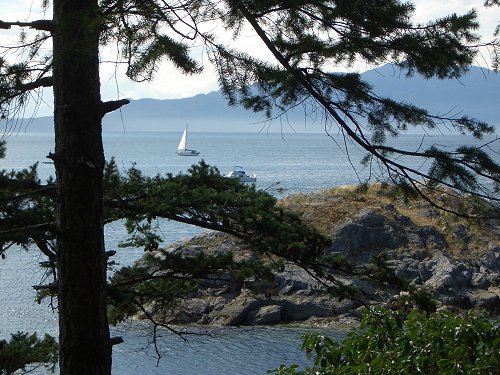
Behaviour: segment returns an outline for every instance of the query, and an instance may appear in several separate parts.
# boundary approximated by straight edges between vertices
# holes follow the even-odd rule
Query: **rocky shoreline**
[[[411,205],[370,195],[334,190],[312,194],[292,196],[284,199],[281,204],[301,212],[303,219],[318,227],[332,239],[331,246],[325,251],[332,256],[341,255],[356,264],[363,264],[382,251],[386,253],[391,267],[397,275],[410,281],[410,285],[427,290],[437,302],[438,308],[456,311],[477,310],[486,315],[500,315],[500,222],[494,219],[472,224],[444,214],[423,203]],[[197,323],[221,326],[232,325],[262,325],[298,322],[320,325],[348,323],[359,318],[364,304],[379,304],[390,306],[404,293],[387,285],[381,288],[371,284],[361,278],[344,279],[366,293],[365,300],[339,300],[326,294],[322,287],[305,271],[289,263],[283,271],[277,274],[269,284],[233,283],[229,280],[205,281],[191,297],[182,301],[176,310],[171,312],[170,322],[181,324]],[[241,257],[252,256],[242,243],[226,234],[211,233],[175,243],[167,248],[155,251],[153,256],[162,257],[171,252],[179,252],[187,257],[201,252],[210,253],[232,252]]]

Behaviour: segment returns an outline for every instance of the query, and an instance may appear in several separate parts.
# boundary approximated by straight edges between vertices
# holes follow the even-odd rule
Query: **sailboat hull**
[[[195,150],[189,150],[185,149],[187,150],[178,150],[177,153],[180,156],[195,156],[199,155],[199,152]]]

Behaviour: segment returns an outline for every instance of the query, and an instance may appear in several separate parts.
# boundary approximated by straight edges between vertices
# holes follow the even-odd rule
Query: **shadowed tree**
[[[200,0],[167,2],[152,0],[139,1],[56,0],[52,2],[53,19],[28,22],[0,21],[0,28],[21,27],[36,30],[21,35],[21,46],[3,49],[0,61],[0,114],[11,126],[34,91],[44,87],[52,87],[54,95],[55,150],[50,156],[56,168],[56,186],[39,186],[48,195],[55,194],[57,218],[51,223],[56,245],[52,253],[44,241],[37,245],[53,256],[57,265],[60,336],[60,368],[62,374],[109,374],[111,370],[111,346],[106,309],[106,255],[104,247],[103,177],[104,157],[101,133],[101,120],[106,114],[126,104],[126,99],[103,103],[100,98],[99,48],[113,43],[118,46],[129,77],[137,81],[152,79],[162,60],[167,59],[186,74],[197,74],[202,68],[190,54],[190,46],[202,43],[218,74],[220,86],[231,104],[241,103],[247,107],[273,116],[285,113],[291,107],[305,104],[324,117],[325,125],[335,124],[343,135],[367,151],[366,163],[378,162],[386,172],[386,178],[421,195],[442,209],[449,209],[436,200],[433,192],[450,194],[455,197],[465,194],[487,199],[486,214],[498,208],[499,166],[481,147],[464,146],[454,151],[441,150],[436,145],[427,150],[409,151],[386,146],[384,142],[387,136],[394,136],[414,125],[432,129],[443,125],[480,137],[494,130],[492,126],[467,117],[451,118],[434,115],[414,106],[378,96],[356,73],[344,74],[331,72],[329,66],[343,64],[349,67],[358,60],[371,64],[393,62],[411,74],[420,74],[425,77],[458,78],[474,60],[479,40],[473,32],[478,27],[475,11],[417,25],[411,23],[414,5],[395,0],[333,1],[217,1]],[[211,30],[215,24],[236,36],[249,26],[254,30],[275,58],[274,62],[262,61],[248,54],[226,47]],[[426,171],[413,169],[400,161],[401,155],[429,160],[431,167]]]

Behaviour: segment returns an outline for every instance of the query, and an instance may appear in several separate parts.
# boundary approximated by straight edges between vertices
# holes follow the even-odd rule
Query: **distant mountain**
[[[264,115],[245,110],[240,106],[229,107],[226,100],[218,90],[207,94],[200,94],[189,98],[165,100],[149,99],[132,100],[130,104],[122,108],[122,113],[116,112],[104,117],[104,128],[108,130],[147,130],[180,131],[188,124],[190,131],[259,131],[264,124],[258,124],[265,120]]]
[[[262,130],[292,132],[323,132],[323,126],[309,119],[305,121],[303,110],[298,109],[277,120],[273,120],[269,127],[263,115],[237,107],[229,107],[226,100],[218,90],[207,94],[200,94],[189,98],[169,100],[145,99],[133,100],[119,112],[111,113],[104,118],[103,131],[179,131],[188,123],[191,131],[230,131],[239,132],[250,131],[254,132]],[[500,114],[498,107],[500,84],[500,74],[484,68],[471,67],[469,72],[458,80],[424,79],[418,76],[408,78],[391,64],[362,73],[362,78],[372,85],[378,94],[418,105],[436,114],[457,115],[467,115],[500,127]],[[40,131],[52,129],[51,118],[36,118],[33,123],[28,127],[28,131]]]
[[[405,78],[404,74],[392,65],[388,65],[362,73],[363,78],[374,87],[375,92],[381,95],[387,96],[397,100],[415,104],[424,108],[435,114],[464,115],[499,126],[500,122],[499,98],[500,90],[500,74],[484,68],[471,67],[467,73],[459,79],[455,80],[424,79],[418,76]]]

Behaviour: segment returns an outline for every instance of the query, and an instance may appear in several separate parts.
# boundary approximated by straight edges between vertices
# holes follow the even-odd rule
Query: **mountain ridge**
[[[107,115],[103,121],[103,132],[144,131],[178,131],[189,124],[190,131],[210,131],[255,132],[263,131],[280,132],[324,132],[324,124],[309,118],[300,108],[290,112],[285,116],[269,121],[262,114],[243,109],[241,106],[229,106],[220,91],[213,91],[208,93],[180,99],[155,99],[145,98],[133,100],[119,111]],[[485,68],[471,67],[467,73],[459,79],[452,80],[426,79],[416,75],[408,79],[401,70],[393,65],[388,64],[381,67],[369,70],[360,75],[372,86],[377,94],[420,106],[434,114],[450,116],[457,115],[466,115],[491,124],[500,128],[500,120],[496,102],[500,85],[500,74]],[[27,130],[31,132],[44,131],[52,131],[52,117],[33,118]]]

